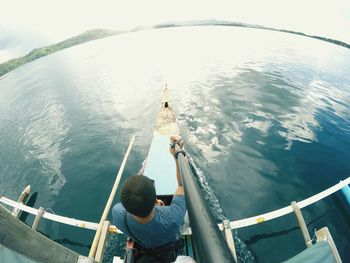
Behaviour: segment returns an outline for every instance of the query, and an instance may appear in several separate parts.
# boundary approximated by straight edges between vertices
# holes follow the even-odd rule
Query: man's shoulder
[[[123,217],[126,213],[126,211],[124,207],[121,203],[117,203],[117,204],[113,206],[112,210],[113,222],[115,225],[119,225],[123,224]]]
[[[117,203],[117,204],[113,206],[112,213],[125,213],[126,210],[125,209],[123,205],[121,204],[123,203]]]
[[[182,195],[174,195],[170,205],[164,206],[155,206],[155,210],[156,209],[161,213],[166,213],[174,210],[175,207],[181,207],[184,209],[186,209],[186,201],[184,196]]]
[[[154,208],[158,211],[159,215],[157,219],[159,222],[157,223],[168,225],[168,224],[172,225],[175,223],[177,226],[182,224],[183,223],[183,219],[186,212],[186,204],[185,197],[181,195],[177,195],[175,196],[174,196],[170,206],[166,206],[156,207]]]

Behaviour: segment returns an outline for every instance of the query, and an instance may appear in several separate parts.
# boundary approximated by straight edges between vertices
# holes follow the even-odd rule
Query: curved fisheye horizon
[[[3,7],[0,18],[0,64],[10,59],[24,55],[33,49],[59,42],[92,29],[101,28],[115,30],[130,30],[138,26],[145,26],[183,21],[204,20],[214,19],[301,32],[350,43],[350,3],[344,0],[328,1],[299,1],[283,2],[272,0],[268,0],[261,3],[254,1],[228,1],[224,0],[212,2],[190,1],[177,1],[175,2],[155,0],[142,3],[135,1],[113,1],[109,0],[101,2],[97,1],[69,1],[49,2],[42,0],[26,2],[16,0],[2,3]]]
[[[7,235],[0,241],[5,262],[14,262],[13,257],[28,258],[37,262],[75,262],[78,256],[91,262],[128,262],[125,253],[132,255],[136,246],[146,253],[140,257],[154,257],[153,251],[166,251],[156,262],[177,262],[174,254],[194,258],[198,263],[229,262],[306,262],[301,258],[306,253],[312,262],[324,262],[316,258],[324,254],[350,263],[350,186],[350,161],[350,2],[341,0],[318,2],[314,0],[286,2],[267,0],[262,3],[253,1],[220,0],[215,2],[151,0],[146,2],[111,0],[50,2],[43,0],[5,2],[0,0],[0,89],[0,201],[0,225]],[[177,222],[167,231],[158,219],[163,216]],[[123,185],[143,191],[123,191]],[[125,244],[127,237],[132,238],[137,245]],[[169,212],[174,202],[179,213]],[[134,175],[142,179],[128,181]],[[69,256],[73,260],[59,260]]]
[[[91,41],[119,34],[132,33],[146,30],[150,30],[180,27],[207,26],[220,26],[239,27],[263,30],[267,30],[291,34],[312,38],[334,44],[346,48],[350,48],[350,44],[338,40],[316,35],[312,35],[301,32],[258,25],[232,21],[215,19],[207,19],[203,20],[198,20],[176,21],[156,24],[154,25],[143,25],[137,26],[131,29],[126,30],[94,29],[88,30],[78,35],[72,37],[51,45],[35,48],[25,55],[21,57],[13,58],[7,60],[0,64],[0,76],[4,75],[17,68],[23,65],[39,58],[61,50]]]

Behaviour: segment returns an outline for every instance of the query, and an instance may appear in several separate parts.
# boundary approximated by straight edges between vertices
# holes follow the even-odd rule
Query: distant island
[[[27,63],[60,50],[74,46],[80,44],[93,40],[102,38],[114,35],[121,32],[116,31],[101,29],[93,29],[95,30],[90,30],[83,33],[77,36],[73,37],[61,42],[48,46],[40,48],[35,49],[30,52],[26,55],[22,57],[12,59],[4,63],[0,64],[0,76],[1,76]]]
[[[153,27],[154,28],[180,27],[183,26],[228,26],[243,27],[259,29],[274,31],[282,32],[287,33],[299,35],[306,37],[313,38],[320,40],[338,45],[350,49],[350,44],[337,40],[320,36],[306,34],[301,32],[289,30],[272,28],[273,27],[267,27],[258,25],[242,23],[238,22],[234,22],[223,20],[203,20],[201,21],[189,21],[178,23],[174,23],[160,24]]]
[[[128,31],[118,31],[103,29],[95,29],[87,31],[81,34],[58,43],[46,47],[38,48],[33,50],[23,57],[15,58],[1,64],[0,65],[0,76],[4,75],[9,72],[27,63],[42,57],[61,50],[67,48],[94,40],[103,38],[123,33],[134,32],[150,29],[158,29],[174,27],[199,26],[228,26],[243,27],[267,30],[275,31],[299,35],[324,41],[338,45],[350,49],[350,45],[349,44],[338,40],[307,34],[300,32],[282,29],[278,29],[274,28],[257,25],[221,20],[202,20],[196,21],[190,21],[171,23],[160,24],[152,26],[140,26]]]

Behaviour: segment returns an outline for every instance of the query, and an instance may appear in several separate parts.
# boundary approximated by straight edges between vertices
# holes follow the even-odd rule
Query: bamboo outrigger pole
[[[119,170],[115,181],[108,200],[100,220],[99,225],[94,238],[89,254],[89,257],[95,257],[97,247],[100,237],[103,224],[103,223],[106,219],[110,209],[118,187],[122,174],[124,170],[125,166],[127,160],[132,147],[135,139],[135,134],[131,139],[127,150]]]

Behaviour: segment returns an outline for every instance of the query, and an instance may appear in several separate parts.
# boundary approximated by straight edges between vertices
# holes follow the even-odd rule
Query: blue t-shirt
[[[174,241],[179,237],[179,228],[183,223],[186,210],[185,196],[181,195],[174,196],[170,206],[154,206],[154,218],[149,222],[145,224],[140,224],[134,219],[130,213],[127,214],[127,222],[132,235],[141,243],[141,245],[147,248],[153,248],[161,246]],[[129,235],[124,223],[124,216],[126,211],[122,204],[118,203],[113,207],[112,211],[113,221],[114,225],[124,233]]]

